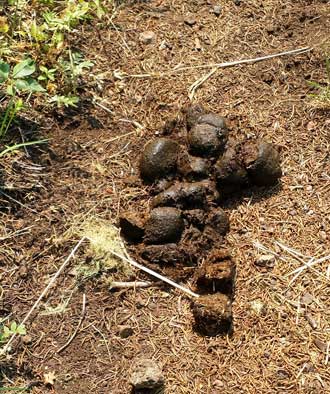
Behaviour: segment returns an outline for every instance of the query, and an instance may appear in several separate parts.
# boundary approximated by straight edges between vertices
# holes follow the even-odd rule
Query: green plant
[[[44,66],[40,66],[39,68],[42,73],[43,74],[39,75],[38,80],[43,81],[50,81],[54,82],[55,80],[55,74],[57,70],[57,68],[48,68]]]
[[[25,326],[21,324],[17,324],[16,322],[12,322],[10,326],[3,325],[0,325],[0,345],[4,345],[10,338],[13,335],[26,335],[26,331]]]
[[[10,64],[3,62],[0,63],[0,84],[6,84],[6,93],[10,96],[14,96],[19,93],[24,93],[45,92],[45,90],[31,75],[35,73],[36,69],[36,63],[30,58],[21,61],[15,65],[11,71]]]
[[[4,138],[13,122],[18,112],[22,110],[24,106],[22,98],[16,96],[23,93],[31,94],[35,92],[45,92],[45,89],[31,76],[36,72],[36,67],[35,63],[30,57],[19,62],[12,68],[8,63],[1,61],[0,64],[0,87],[3,87],[5,97],[9,98],[4,110],[0,119],[0,140]]]
[[[308,95],[312,100],[312,104],[317,107],[326,107],[326,108],[330,107],[330,57],[326,57],[325,63],[326,75],[326,79],[324,82],[308,81],[309,86],[313,88],[318,90],[318,93]]]
[[[27,147],[28,146],[41,144],[46,143],[50,140],[46,139],[43,139],[41,140],[32,141],[16,144],[12,145],[7,147],[1,151],[0,152],[0,158],[11,152],[13,152],[23,147]]]
[[[62,95],[56,95],[50,99],[51,104],[52,103],[56,103],[59,108],[64,106],[67,107],[76,107],[78,102],[79,102],[79,97],[77,96],[70,95],[66,96]]]
[[[59,63],[66,79],[66,85],[75,95],[78,85],[79,85],[78,81],[79,77],[83,75],[85,71],[90,69],[94,65],[92,62],[84,60],[83,55],[78,51],[72,52],[70,49],[68,52],[68,59],[59,59]]]
[[[11,98],[8,103],[5,110],[3,115],[2,116],[0,126],[0,140],[7,134],[8,130],[11,125],[17,114],[17,113],[21,111],[23,107],[23,102],[21,98],[17,99]]]

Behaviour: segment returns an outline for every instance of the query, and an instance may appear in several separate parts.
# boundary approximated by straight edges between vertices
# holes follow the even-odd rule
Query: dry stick
[[[288,276],[291,275],[298,273],[299,273],[300,276],[300,273],[306,269],[310,268],[317,264],[319,264],[328,260],[330,260],[330,255],[326,255],[328,256],[325,256],[316,260],[313,259],[315,258],[310,259],[314,261],[312,261],[305,263],[305,265],[298,268],[288,274]]]
[[[137,281],[131,282],[124,282],[112,281],[110,285],[110,290],[114,289],[123,288],[146,288],[151,286],[153,284],[150,282]]]
[[[176,69],[175,71],[183,71],[192,69],[209,68],[223,68],[235,66],[237,65],[253,63],[271,59],[274,58],[289,55],[296,55],[308,52],[312,50],[314,48],[308,47],[304,47],[298,49],[287,51],[282,52],[255,58],[245,59],[235,61],[220,63],[208,64],[193,66],[189,66]]]
[[[191,296],[198,298],[200,296],[199,295],[184,287],[171,280],[152,270],[138,263],[130,258],[126,258],[126,257],[112,250],[109,250],[109,254],[110,253],[137,268],[149,274],[150,275],[155,277],[184,292],[190,295]]]
[[[83,297],[83,303],[82,308],[81,317],[77,326],[74,332],[67,342],[56,352],[59,353],[61,352],[68,347],[73,340],[77,334],[83,321],[85,317],[86,309],[86,296],[84,292]]]
[[[25,317],[21,323],[23,326],[36,308],[47,293],[68,263],[74,255],[82,243],[86,238],[87,237],[82,237],[80,240],[73,249],[69,255],[60,267],[49,283],[46,287],[42,292],[39,297]],[[16,337],[16,333],[14,333],[4,347],[2,351],[5,353],[9,348],[9,347],[15,338]]]
[[[138,78],[143,77],[147,77],[167,75],[172,73],[190,70],[196,69],[211,68],[225,68],[234,66],[239,65],[253,63],[271,59],[274,58],[289,55],[297,55],[305,53],[310,51],[314,48],[308,47],[304,47],[293,50],[287,51],[259,57],[239,60],[235,61],[220,63],[213,63],[193,66],[189,66],[176,68],[163,73],[153,74],[130,75],[128,74],[123,76],[125,77]]]
[[[224,63],[207,65],[207,67],[212,67],[212,70],[207,74],[203,76],[193,83],[188,90],[188,96],[191,101],[194,97],[196,90],[214,74],[219,68],[223,68],[243,64],[253,63],[262,61],[286,55],[300,54],[312,50],[308,47],[304,48],[296,49],[297,50],[288,51],[256,58],[252,59],[245,59],[237,61],[230,62]],[[175,71],[179,71],[185,69],[190,69],[188,68],[180,68]],[[196,66],[195,68],[200,68],[205,66]]]

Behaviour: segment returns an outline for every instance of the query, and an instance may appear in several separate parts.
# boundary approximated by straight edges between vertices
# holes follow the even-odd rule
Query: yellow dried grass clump
[[[125,275],[129,275],[133,272],[129,264],[115,256],[111,252],[115,252],[120,255],[126,256],[126,252],[124,244],[120,236],[119,229],[110,222],[103,219],[93,217],[87,219],[80,224],[74,227],[76,234],[89,240],[88,255],[90,255],[92,259],[92,265],[96,265],[98,267],[98,271],[109,271],[107,270],[116,271]]]

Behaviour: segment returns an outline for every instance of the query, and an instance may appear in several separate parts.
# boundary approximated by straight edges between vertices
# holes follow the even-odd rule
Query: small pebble
[[[118,332],[119,336],[124,339],[125,339],[133,335],[134,331],[133,331],[132,327],[128,326],[120,326]]]
[[[189,15],[185,18],[184,22],[189,26],[192,26],[196,24],[196,20],[193,15]]]
[[[156,37],[155,33],[152,31],[147,31],[140,33],[139,39],[142,43],[146,44],[150,44],[154,42]]]
[[[312,295],[310,293],[306,292],[302,297],[300,301],[302,305],[308,305],[312,304],[313,300],[314,300]]]
[[[321,239],[325,241],[326,239],[327,241],[327,235],[325,231],[320,231],[320,235]]]
[[[32,337],[30,335],[26,335],[22,337],[22,342],[26,345],[30,345],[32,342]]]
[[[213,12],[217,17],[220,16],[221,12],[222,9],[220,5],[215,5],[213,8]]]
[[[261,267],[272,268],[274,267],[275,263],[275,256],[270,254],[266,255],[262,255],[257,258],[255,262],[256,265]]]
[[[251,300],[250,305],[251,310],[255,315],[260,316],[264,316],[266,313],[266,307],[264,303],[259,299],[257,299],[252,301]]]

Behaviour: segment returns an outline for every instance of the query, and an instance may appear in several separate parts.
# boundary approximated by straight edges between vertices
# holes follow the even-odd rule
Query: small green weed
[[[314,107],[319,108],[330,108],[330,57],[326,57],[325,63],[326,73],[326,78],[324,82],[309,81],[308,83],[310,87],[314,88],[319,92],[312,94],[309,95],[310,99],[311,97],[311,102]]]
[[[20,324],[18,325],[16,322],[12,322],[9,326],[1,324],[0,327],[0,345],[5,345],[12,335],[26,335],[26,331],[25,326]]]

